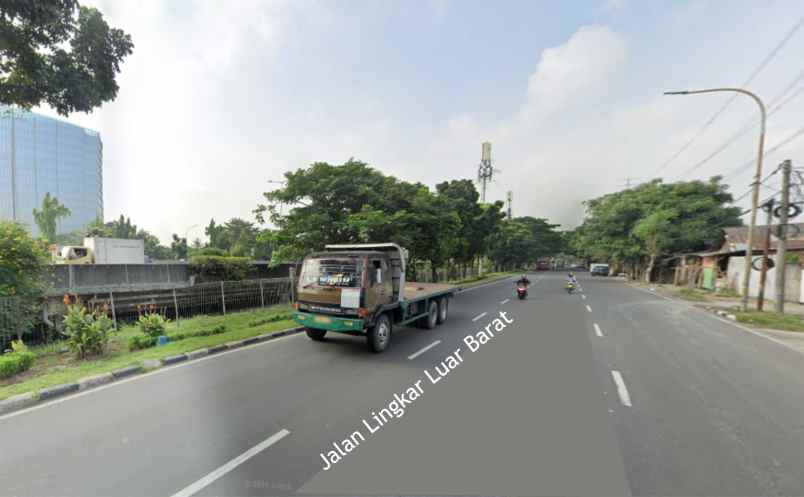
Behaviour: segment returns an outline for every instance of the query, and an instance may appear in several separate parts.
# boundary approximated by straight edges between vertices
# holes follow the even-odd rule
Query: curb
[[[515,275],[509,275],[507,276],[502,276],[491,279],[485,280],[480,280],[476,282],[470,283],[463,286],[459,285],[457,287],[457,294],[474,288],[504,280],[508,279],[513,277]]]
[[[160,360],[150,359],[145,360],[140,363],[97,375],[81,378],[74,382],[57,385],[36,391],[28,392],[10,397],[0,401],[0,416],[24,409],[46,401],[73,393],[92,389],[125,378],[166,366],[201,358],[220,352],[239,348],[302,332],[304,327],[296,327],[263,334],[241,340],[229,342],[212,347],[200,349],[164,358]]]

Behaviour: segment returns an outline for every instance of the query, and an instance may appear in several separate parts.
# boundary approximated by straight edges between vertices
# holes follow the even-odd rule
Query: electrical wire
[[[654,173],[655,174],[661,171],[673,162],[697,140],[732,103],[740,95],[734,92],[727,100],[715,113],[710,119],[705,122],[695,135],[689,140],[674,154],[659,167]],[[745,82],[740,86],[744,87],[748,86],[756,77],[771,61],[793,36],[804,23],[804,17],[802,17],[791,29],[785,36],[751,74]]]
[[[759,119],[751,119],[746,125],[733,135],[706,157],[698,162],[682,173],[682,176],[687,176],[700,167],[701,167],[718,155],[753,128],[759,123]],[[804,93],[804,86],[802,86],[780,104],[771,108],[767,115],[768,118],[795,98]],[[796,83],[804,79],[804,70],[796,78]],[[790,90],[786,89],[780,96],[782,96]]]
[[[763,154],[763,159],[777,150],[800,137],[804,132],[804,127],[801,127],[779,143],[770,148],[765,150]],[[724,176],[724,178],[728,178],[743,171],[744,170],[754,164],[756,159],[755,158],[749,160],[745,163],[735,168]]]

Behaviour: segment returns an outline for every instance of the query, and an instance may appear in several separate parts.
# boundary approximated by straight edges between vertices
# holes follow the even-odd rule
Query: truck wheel
[[[382,352],[387,349],[391,339],[392,328],[390,320],[386,314],[382,314],[377,319],[373,327],[368,330],[367,337],[367,343],[369,351],[376,353]]]
[[[306,333],[309,338],[315,341],[322,341],[326,334],[327,330],[315,329],[309,328],[305,328]]]
[[[425,329],[432,329],[436,327],[438,321],[439,309],[438,304],[435,299],[429,302],[428,311],[427,317],[423,318],[422,324]]]
[[[445,297],[439,300],[438,307],[438,313],[437,324],[443,324],[447,320],[448,314],[449,299]]]

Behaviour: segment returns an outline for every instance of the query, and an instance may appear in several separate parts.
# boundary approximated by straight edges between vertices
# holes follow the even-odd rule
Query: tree
[[[171,248],[170,249],[174,258],[176,259],[185,260],[187,259],[188,249],[187,242],[186,238],[180,238],[175,232],[172,236]]]
[[[70,210],[59,202],[55,197],[51,197],[49,191],[43,199],[41,211],[33,208],[33,217],[42,237],[49,242],[55,242],[58,220],[70,215]]]
[[[20,299],[8,306],[0,306],[0,322],[7,322],[20,340],[23,330],[31,326],[35,319],[39,304],[44,295],[45,285],[45,275],[48,261],[46,249],[43,243],[32,238],[23,226],[13,221],[0,221],[0,297],[10,297]]]
[[[45,103],[56,109],[59,114],[66,115],[74,111],[87,112],[116,97],[118,88],[115,78],[125,57],[132,53],[133,45],[130,36],[119,29],[109,27],[98,9],[80,6],[77,0],[38,0],[34,2],[22,0],[4,0],[0,15],[0,103],[19,106],[27,109]]]
[[[587,213],[584,221],[573,238],[572,244],[578,254],[588,257],[631,266],[633,276],[639,271],[644,271],[646,280],[650,281],[657,261],[662,255],[695,251],[713,247],[721,241],[724,227],[741,225],[739,208],[727,206],[733,199],[718,175],[708,181],[694,181],[665,184],[657,179],[634,188],[610,194],[585,202]]]

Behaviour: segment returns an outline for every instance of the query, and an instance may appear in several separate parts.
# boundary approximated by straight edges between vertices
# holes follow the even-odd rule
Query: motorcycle
[[[573,293],[575,289],[575,285],[571,282],[567,282],[565,288],[568,294],[572,294]]]
[[[517,288],[517,295],[520,300],[524,300],[526,298],[527,294],[527,286],[523,285],[518,285]]]

